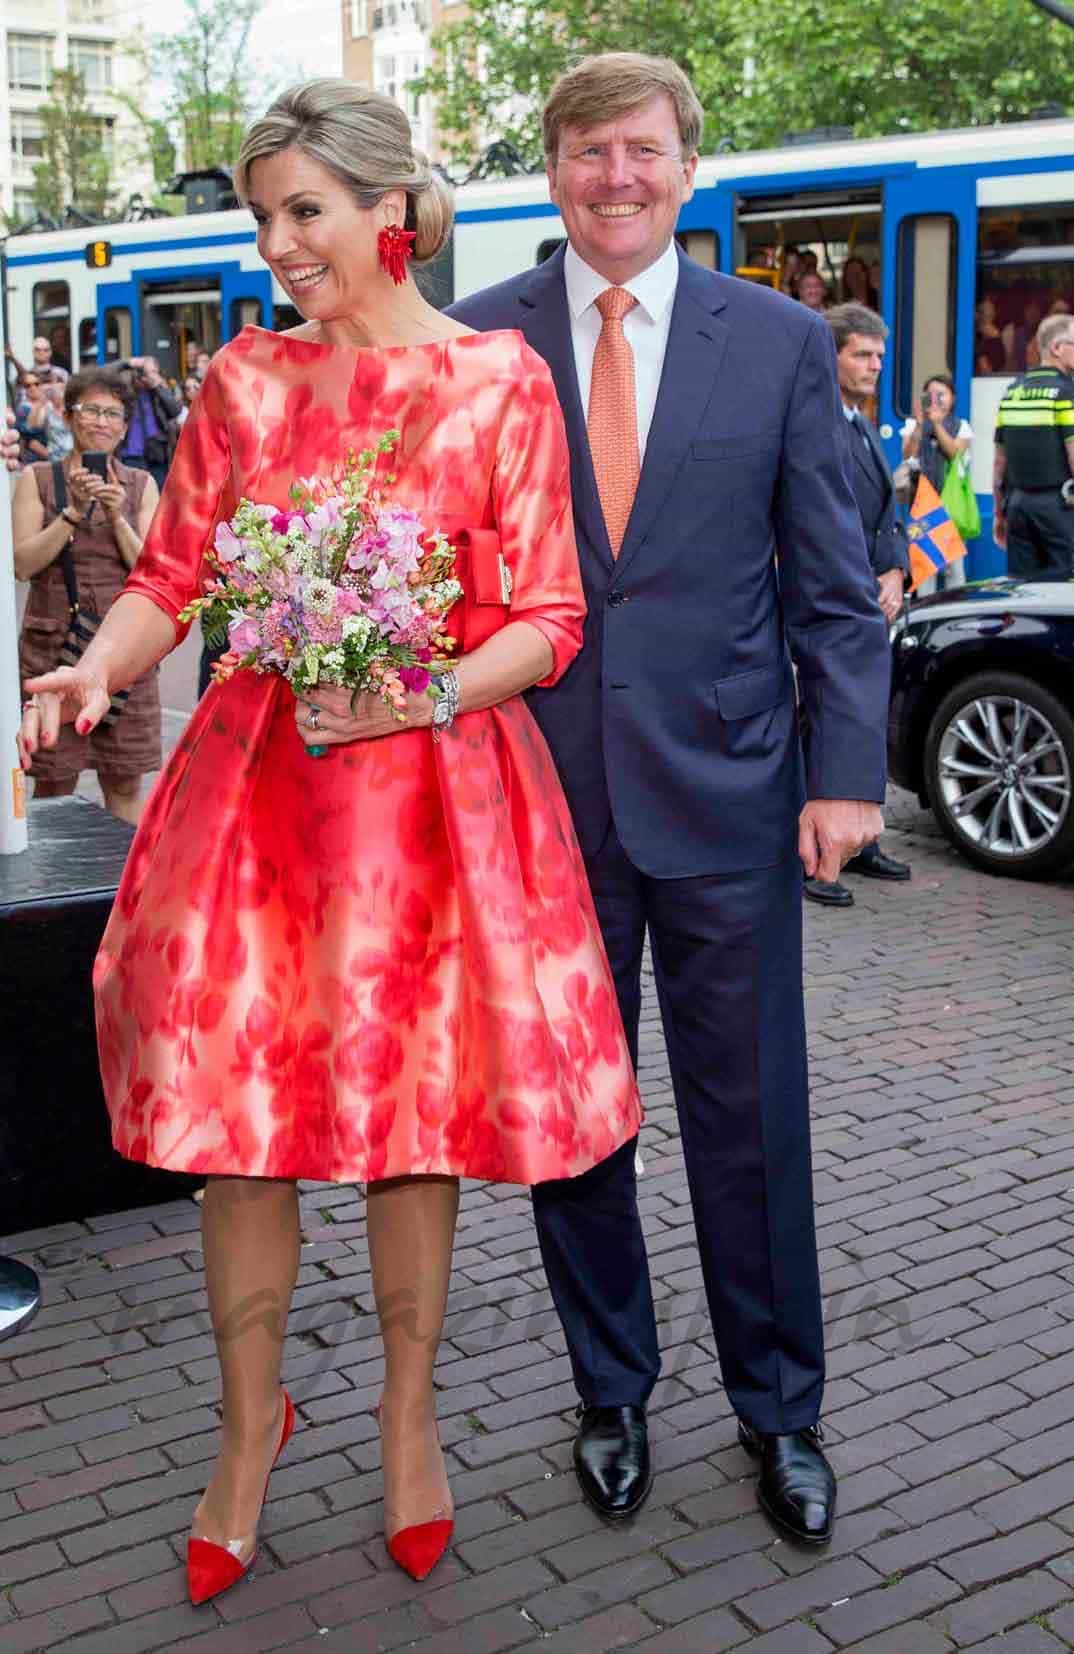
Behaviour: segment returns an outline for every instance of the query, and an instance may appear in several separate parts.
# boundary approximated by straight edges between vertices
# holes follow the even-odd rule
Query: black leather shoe
[[[854,905],[853,895],[847,888],[837,881],[829,882],[814,878],[805,878],[803,888],[804,894],[807,899],[826,906],[846,908]]]
[[[652,1477],[645,1410],[639,1405],[598,1407],[578,1407],[580,1423],[574,1446],[574,1463],[581,1489],[588,1503],[602,1516],[615,1522],[636,1514],[651,1491]]]
[[[895,881],[910,880],[913,871],[909,865],[888,856],[880,850],[879,844],[874,841],[846,863],[843,870],[867,877]]]
[[[760,1434],[740,1419],[738,1429],[739,1441],[745,1450],[762,1461],[757,1491],[759,1504],[766,1514],[777,1526],[800,1542],[819,1546],[829,1542],[833,1534],[836,1497],[836,1483],[833,1471],[820,1448],[821,1433],[818,1426],[790,1434]]]

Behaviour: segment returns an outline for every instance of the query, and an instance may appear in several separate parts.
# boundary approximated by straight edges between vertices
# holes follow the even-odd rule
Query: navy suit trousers
[[[725,1387],[736,1413],[762,1433],[790,1432],[812,1425],[819,1415],[824,1375],[823,1329],[813,1212],[802,979],[801,868],[796,856],[772,867],[735,874],[659,880],[644,875],[630,863],[613,827],[587,868],[631,1049],[637,1062],[643,947],[649,933],[708,1305]],[[536,1186],[533,1195],[540,1246],[554,1299],[564,1326],[577,1387],[586,1405],[645,1404],[660,1372],[656,1325],[636,1192],[632,1143],[583,1176]],[[668,1308],[676,1318],[690,1316],[695,1303],[675,1301]]]

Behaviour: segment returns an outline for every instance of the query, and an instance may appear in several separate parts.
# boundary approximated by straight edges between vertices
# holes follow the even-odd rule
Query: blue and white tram
[[[971,553],[970,574],[979,578],[1004,567],[990,536],[992,435],[996,405],[1010,376],[1032,362],[1033,336],[1040,317],[1058,308],[1074,311],[1074,119],[1052,119],[924,135],[813,144],[702,159],[693,198],[682,209],[678,234],[693,258],[725,272],[775,283],[787,248],[812,251],[829,286],[837,291],[844,261],[853,253],[871,268],[891,338],[878,398],[878,423],[893,463],[900,457],[899,432],[927,375],[946,370],[955,376],[957,409],[974,427],[973,475],[985,529]],[[105,360],[151,350],[170,374],[183,372],[189,341],[214,349],[246,324],[287,326],[294,314],[257,255],[253,226],[242,210],[99,228],[103,246],[76,229],[9,239],[5,267],[10,339],[23,361],[37,332],[51,337],[58,354]],[[542,176],[467,185],[458,191],[454,240],[432,272],[431,296],[442,303],[518,273],[553,251],[564,232]]]

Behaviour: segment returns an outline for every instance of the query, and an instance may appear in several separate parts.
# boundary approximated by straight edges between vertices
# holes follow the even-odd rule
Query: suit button
[[[607,601],[608,607],[617,607],[629,601],[629,597],[627,593],[620,591],[614,591],[609,594]]]

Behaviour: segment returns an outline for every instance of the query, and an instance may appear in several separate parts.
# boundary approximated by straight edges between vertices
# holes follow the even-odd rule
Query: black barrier
[[[172,1199],[197,1187],[204,1180],[157,1171],[125,1161],[113,1151],[98,1071],[91,983],[92,967],[130,844],[132,829],[89,801],[74,797],[32,803],[29,808],[29,849],[18,855],[0,857],[0,1236]]]

